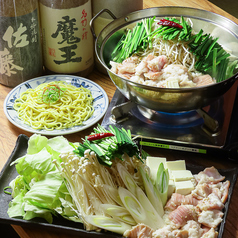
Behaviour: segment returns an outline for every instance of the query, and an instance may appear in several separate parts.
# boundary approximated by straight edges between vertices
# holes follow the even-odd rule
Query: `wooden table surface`
[[[5,98],[11,89],[0,84],[0,101],[1,105],[0,110],[0,170],[2,169],[13,149],[18,136],[21,134],[26,134],[27,136],[31,136],[31,133],[26,132],[16,127],[9,122],[6,117],[3,110],[3,105]],[[183,6],[196,8],[203,9],[213,12],[217,13],[226,17],[237,23],[238,23],[238,20],[213,4],[206,0],[144,0],[144,8],[156,7],[165,6]],[[236,183],[231,202],[229,210],[225,227],[224,237],[227,238],[238,237],[238,206],[236,200],[238,196],[238,183]],[[66,234],[54,232],[47,230],[42,230],[30,227],[21,227],[13,224],[14,229],[16,230],[20,237],[25,238],[57,238],[55,237],[65,238],[69,236]],[[95,70],[87,77],[92,80],[102,86],[102,87],[107,93],[110,101],[114,94],[116,88],[107,75],[102,74]],[[77,141],[81,141],[81,138],[88,134],[92,132],[92,127],[84,131],[80,132],[70,135],[65,136],[68,140],[73,142]],[[217,165],[222,167],[223,162],[217,161],[209,161],[206,165]],[[75,236],[70,236],[73,238]]]

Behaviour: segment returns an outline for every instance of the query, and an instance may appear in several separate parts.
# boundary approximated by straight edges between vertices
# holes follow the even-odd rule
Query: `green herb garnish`
[[[57,84],[50,84],[48,85],[43,89],[42,96],[41,95],[42,99],[42,102],[48,104],[54,103],[58,101],[60,99],[63,94],[65,90],[60,88]]]
[[[75,153],[79,154],[80,156],[84,156],[84,151],[88,149],[92,150],[96,153],[99,160],[102,164],[109,166],[111,166],[113,160],[116,158],[122,159],[122,155],[125,153],[129,155],[129,156],[133,156],[135,155],[139,158],[140,158],[139,154],[140,152],[136,144],[132,140],[130,131],[125,130],[124,128],[120,129],[119,128],[110,126],[110,130],[106,130],[106,129],[99,125],[98,124],[98,128],[94,128],[94,133],[98,134],[99,133],[111,133],[115,135],[116,136],[112,136],[96,140],[90,141],[86,139],[84,141],[75,151]]]

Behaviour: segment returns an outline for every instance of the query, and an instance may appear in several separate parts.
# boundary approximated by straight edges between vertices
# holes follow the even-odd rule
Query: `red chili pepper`
[[[88,136],[87,139],[89,141],[91,141],[101,139],[112,136],[114,136],[114,134],[110,133],[99,133],[97,134],[93,134]]]
[[[164,26],[168,26],[182,29],[184,27],[179,24],[175,22],[165,19],[159,19],[161,20],[157,23],[160,25]]]

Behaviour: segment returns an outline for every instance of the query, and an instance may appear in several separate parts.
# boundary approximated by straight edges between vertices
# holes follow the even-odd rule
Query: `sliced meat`
[[[221,210],[224,208],[224,204],[221,201],[221,200],[216,194],[212,193],[206,198],[205,198],[202,200],[198,202],[197,208],[201,210],[199,211],[209,210],[214,210],[212,209]]]
[[[138,64],[139,62],[139,58],[137,56],[134,56],[130,57],[126,59],[122,62],[122,64],[131,63]]]
[[[215,228],[211,228],[208,232],[204,233],[202,237],[200,238],[217,238],[218,236],[218,232],[213,229]]]
[[[194,176],[197,182],[201,184],[202,183],[218,183],[224,180],[225,178],[225,176],[222,176],[214,166],[213,166],[209,168],[207,168],[203,171],[202,171],[196,175]]]
[[[135,72],[136,65],[137,64],[133,63],[127,62],[129,63],[123,63],[119,65],[118,65],[117,69],[118,67],[118,74],[134,74]]]
[[[222,222],[222,218],[224,214],[224,213],[219,210],[210,210],[206,211],[202,211],[198,216],[198,222],[206,226],[206,227],[215,228]]]
[[[183,230],[187,230],[188,232],[188,236],[192,238],[199,237],[201,237],[204,232],[204,231],[201,227],[201,225],[197,222],[193,220],[189,220],[181,229]]]
[[[168,61],[167,57],[163,55],[156,57],[149,61],[148,60],[147,66],[149,69],[150,70],[154,72],[160,72]]]
[[[179,205],[191,205],[196,206],[198,204],[198,200],[191,195],[191,194],[184,196],[186,195],[182,195],[177,193],[173,193],[171,197],[165,206],[165,209],[171,210],[175,210]]]
[[[161,72],[157,72],[149,71],[149,72],[144,74],[145,78],[150,80],[155,81],[160,80],[161,77],[163,73]]]
[[[188,220],[193,220],[197,221],[197,214],[195,210],[194,206],[190,205],[180,205],[176,210],[172,211],[169,215],[169,219],[178,227],[184,226]]]
[[[139,76],[145,74],[143,73],[147,73],[149,70],[147,66],[147,62],[144,60],[142,60],[137,66],[135,72],[135,74]]]
[[[220,190],[222,193],[221,201],[222,201],[224,205],[227,200],[229,194],[230,182],[228,179],[227,181],[223,182],[221,186]]]
[[[118,73],[118,67],[120,64],[113,61],[110,61],[111,69],[112,72],[116,74]]]
[[[210,177],[213,177],[214,181],[219,182],[224,180],[225,178],[225,176],[222,176],[214,166],[211,167],[207,168],[204,170],[204,172],[205,174]]]
[[[164,227],[160,229],[159,229],[154,232],[152,237],[155,238],[186,238],[190,237],[188,235],[188,231],[186,230],[179,230],[177,229],[175,230],[169,225]]]
[[[154,231],[153,229],[143,224],[139,224],[135,226],[130,230],[126,231],[123,235],[126,237],[131,238],[152,238],[152,234]]]
[[[199,76],[193,79],[193,82],[197,84],[196,85],[197,87],[204,86],[211,84],[215,83],[214,82],[214,81],[210,75],[206,74],[206,75]]]
[[[203,183],[199,184],[198,184],[192,192],[191,191],[192,196],[196,198],[197,199],[202,200],[204,198],[208,197],[208,195],[212,193],[212,187],[209,186],[209,184]]]

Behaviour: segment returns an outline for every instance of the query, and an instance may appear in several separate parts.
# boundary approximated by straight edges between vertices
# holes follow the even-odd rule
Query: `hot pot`
[[[95,44],[95,48],[96,54],[100,62],[107,71],[112,81],[120,91],[128,100],[152,110],[168,112],[177,112],[195,110],[207,106],[227,92],[234,83],[238,77],[238,73],[236,73],[231,77],[221,82],[206,86],[191,88],[181,88],[175,89],[165,88],[161,88],[143,85],[131,81],[114,74],[110,69],[109,63],[111,59],[111,54],[120,38],[127,28],[133,28],[138,21],[141,21],[141,19],[155,16],[159,19],[165,17],[179,17],[190,18],[193,23],[193,28],[197,33],[200,29],[204,29],[204,33],[209,33],[214,37],[219,37],[218,41],[234,58],[238,58],[238,25],[232,21],[220,15],[207,11],[193,8],[179,7],[156,7],[133,12],[121,18],[116,18],[111,12],[106,9],[102,10],[101,12],[107,11],[114,19],[111,23],[106,26],[100,33],[96,39]],[[91,28],[93,33],[93,29],[92,25],[94,20],[100,13],[91,20]]]

